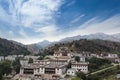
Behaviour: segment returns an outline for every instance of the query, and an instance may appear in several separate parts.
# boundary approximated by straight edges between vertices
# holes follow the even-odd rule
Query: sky
[[[39,42],[44,40],[53,41],[57,41],[64,38],[69,37],[80,35],[85,35],[97,33],[113,34],[120,33],[120,0],[0,0],[0,37],[3,38],[20,42],[24,44],[30,44]]]

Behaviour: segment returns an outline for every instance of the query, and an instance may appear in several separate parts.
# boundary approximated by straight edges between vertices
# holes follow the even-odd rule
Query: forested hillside
[[[15,44],[11,41],[4,39],[0,38],[0,55],[10,55],[19,54],[23,54],[26,55],[31,53],[25,48],[17,44]]]
[[[119,42],[115,42],[104,40],[94,39],[94,40],[80,39],[82,40],[78,40],[70,42],[56,44],[53,46],[49,47],[49,49],[56,50],[60,47],[63,46],[67,47],[72,51],[79,51],[77,52],[82,51],[86,51],[94,53],[108,52],[113,53],[120,53],[120,43]]]

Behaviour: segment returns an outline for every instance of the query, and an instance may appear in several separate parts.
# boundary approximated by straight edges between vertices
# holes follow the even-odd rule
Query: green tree
[[[0,70],[0,80],[2,80],[2,74],[3,76],[2,72],[1,67]]]
[[[86,80],[86,77],[84,73],[80,71],[78,72],[76,72],[76,76],[82,79],[82,80]]]
[[[1,73],[6,74],[12,73],[11,72],[11,62],[9,61],[4,61],[3,63],[2,61],[2,66],[3,72]]]
[[[88,75],[86,79],[87,80],[100,80],[97,76],[93,75]]]
[[[75,61],[80,62],[80,57],[79,56],[75,56]]]
[[[30,57],[28,63],[33,63],[33,59],[31,58]]]
[[[12,64],[14,71],[15,69],[16,73],[19,73],[21,65],[20,64],[20,59],[18,58],[16,58],[15,61],[14,60]]]
[[[71,68],[71,60],[68,64],[67,68]]]
[[[92,58],[88,60],[89,62],[89,68],[90,72],[92,72],[98,70],[102,68],[107,67],[111,65],[111,61],[110,61],[106,59],[102,59],[93,57],[94,58]]]
[[[120,69],[120,65],[118,65],[115,67],[119,70]]]
[[[11,66],[11,62],[9,61],[3,61],[1,62],[0,63],[0,80],[2,80],[2,76],[5,74],[9,75],[7,74],[11,73],[11,69],[12,71]]]

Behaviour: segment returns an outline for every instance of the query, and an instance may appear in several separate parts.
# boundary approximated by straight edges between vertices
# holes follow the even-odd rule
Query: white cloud
[[[23,5],[20,10],[20,13],[22,17],[21,20],[22,24],[27,27],[38,28],[41,28],[41,25],[43,25],[47,26],[48,22],[50,22],[50,24],[54,24],[54,20],[53,16],[56,11],[58,11],[59,8],[62,4],[62,0],[30,0],[24,3],[23,4]],[[39,24],[39,27],[38,26],[36,27],[36,23]]]
[[[15,36],[13,31],[8,31],[8,35],[9,34],[11,38],[15,38],[13,37]]]
[[[70,37],[78,35],[83,35],[96,33],[100,32],[108,34],[112,34],[119,33],[120,31],[120,15],[117,15],[105,20],[100,22],[100,18],[96,17],[93,18],[89,20],[82,25],[78,26],[80,27],[75,27],[75,29],[71,29],[71,31],[65,32],[64,30],[60,30],[56,24],[55,23],[54,14],[58,11],[60,7],[64,2],[64,0],[27,0],[25,3],[24,0],[8,0],[10,5],[9,8],[9,13],[11,14],[6,13],[6,11],[0,5],[0,19],[4,21],[13,25],[14,26],[19,25],[20,29],[21,30],[17,32],[23,37],[21,38],[15,37],[16,35],[12,30],[8,31],[9,34],[8,34],[11,38],[12,39],[21,42],[25,44],[35,43],[47,39],[45,40],[53,41],[57,41],[61,39],[66,37]],[[36,36],[38,37],[29,36],[27,32],[24,30],[28,28],[29,28],[35,31],[33,32],[39,33],[43,33],[44,35],[44,37],[39,35]],[[71,21],[71,23],[79,22],[80,19],[86,15],[83,14]],[[67,6],[74,4],[74,1],[73,1]],[[3,36],[4,34],[0,32],[0,36]],[[60,12],[57,13],[59,13],[58,16],[60,15]]]
[[[70,2],[65,6],[69,6],[73,5],[76,1],[74,0]]]
[[[7,17],[8,17],[8,16],[2,7],[0,5],[0,19],[7,21],[8,20],[4,18]]]
[[[55,34],[56,34],[57,29],[56,26],[52,25],[48,25],[50,26],[46,26],[38,29],[37,32],[42,32],[46,34],[46,36],[51,36]]]
[[[23,26],[20,27],[28,27],[34,29],[37,33],[38,31],[44,33],[46,36],[51,35],[54,33],[52,32],[56,32],[57,26],[55,26],[55,22],[54,15],[59,9],[60,7],[64,2],[64,0],[29,0],[25,2],[23,1],[25,0],[11,0],[9,1],[10,5],[10,12],[14,18],[16,18]]]
[[[19,32],[19,33],[24,39],[28,39],[29,38],[26,32],[21,28]]]
[[[102,33],[111,34],[120,33],[120,21],[119,23],[120,19],[120,15],[116,15],[104,21],[100,22],[99,21],[100,19],[96,17],[91,19],[82,25],[78,28],[77,28],[72,31],[66,33],[66,36],[63,37],[69,37],[79,35],[84,35],[96,33]]]
[[[14,40],[17,40],[15,41],[25,44],[30,44],[39,42],[43,40],[43,39],[36,38],[32,38],[26,39],[18,38]]]
[[[75,23],[81,19],[81,18],[85,16],[85,14],[81,14],[83,15],[78,16],[70,22],[72,23],[70,24]]]
[[[112,34],[119,33],[120,31],[120,22],[119,24],[120,19],[120,15],[115,15],[117,16],[114,16],[104,21],[100,22],[99,23],[100,19],[96,17],[95,17],[91,19],[79,27],[75,29],[70,30],[72,31],[66,32],[61,32],[60,30],[60,33],[57,28],[56,30],[56,27],[54,27],[54,25],[44,27],[40,29],[38,29],[38,33],[39,31],[42,32],[47,33],[47,32],[49,33],[45,35],[47,36],[45,36],[41,38],[42,37],[38,38],[40,37],[34,38],[20,39],[16,39],[16,40],[25,44],[27,44],[39,42],[43,40],[56,41],[60,40],[61,39],[66,37],[70,37],[78,35],[84,35],[97,33],[101,33]],[[58,31],[58,33],[56,32],[57,31]]]
[[[8,32],[11,38],[8,39],[18,40],[16,41],[21,41],[22,43],[27,42],[27,43],[31,43],[31,41],[30,39],[34,36],[28,36],[27,32],[23,29],[25,29],[24,27],[30,28],[34,30],[35,32],[39,33],[43,33],[45,36],[42,38],[38,35],[37,37],[40,37],[39,42],[41,38],[42,39],[48,39],[49,38],[54,39],[50,37],[52,37],[56,35],[57,33],[57,29],[58,29],[56,25],[55,24],[54,14],[58,11],[60,7],[64,2],[64,0],[27,0],[25,3],[25,0],[8,0],[9,4],[9,10],[7,14],[4,9],[0,6],[0,19],[5,20],[3,21],[8,22],[13,25],[17,27],[15,24],[17,24],[20,29],[17,33],[22,36],[22,39],[21,39],[14,36],[13,38],[13,34],[10,30],[10,32]],[[33,41],[38,41],[38,40],[37,38],[32,41],[35,42]],[[10,27],[12,27],[11,25]],[[27,40],[29,41],[26,41]]]
[[[15,36],[14,32],[10,30],[8,31],[4,31],[0,30],[0,37],[8,39],[16,39],[14,38]]]
[[[0,6],[0,20],[9,24],[13,26],[19,25],[16,19],[11,17],[11,15],[10,15],[3,9],[1,5]]]

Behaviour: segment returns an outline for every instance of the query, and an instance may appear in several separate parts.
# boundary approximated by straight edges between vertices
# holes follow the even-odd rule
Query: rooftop
[[[43,65],[32,63],[34,64],[30,64],[26,66],[27,65],[23,66],[21,67],[23,68],[31,68],[31,69],[43,67]]]
[[[90,63],[84,62],[80,62],[82,63],[72,63],[72,65],[77,65],[82,66],[86,66]]]
[[[71,59],[67,56],[60,56],[62,57],[57,57],[57,59],[67,59],[65,60]]]
[[[46,65],[45,64],[45,68],[61,68],[67,65],[63,64],[57,64],[51,63]]]

